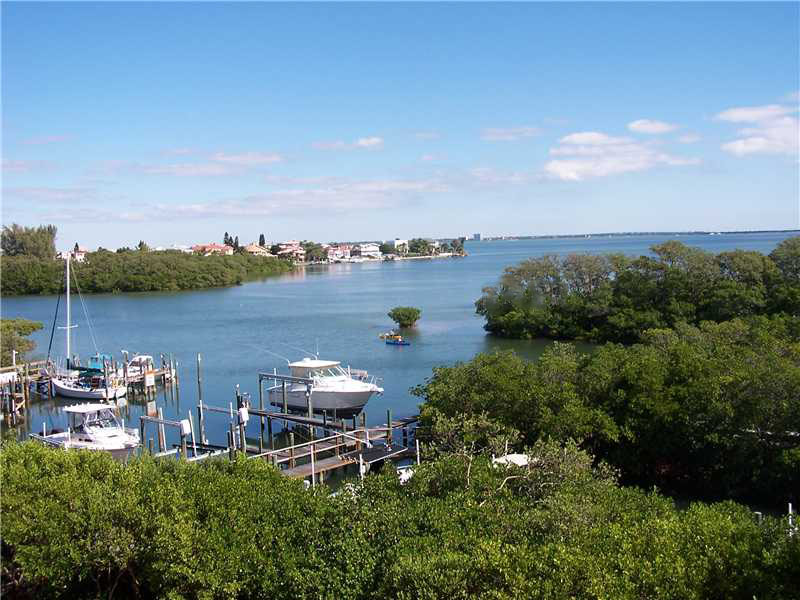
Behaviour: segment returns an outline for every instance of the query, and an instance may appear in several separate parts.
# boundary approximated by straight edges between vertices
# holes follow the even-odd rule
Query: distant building
[[[278,253],[278,257],[289,258],[298,261],[303,262],[305,261],[306,253],[305,249],[301,245],[299,241],[295,240],[292,240],[279,244],[280,249]]]
[[[363,258],[371,258],[380,259],[382,256],[379,245],[377,243],[373,243],[363,243],[358,245],[355,249],[356,252],[351,252]]]
[[[232,255],[234,251],[233,247],[215,243],[211,243],[209,244],[202,244],[193,246],[191,251],[207,256],[214,254],[227,255]]]
[[[271,256],[271,253],[269,249],[263,246],[261,246],[255,243],[252,243],[244,247],[244,251],[249,254],[257,256]]]
[[[481,233],[474,233],[472,236],[472,240],[475,241],[481,241],[482,237]]]
[[[338,245],[332,245],[327,248],[327,255],[329,261],[338,261],[345,260],[350,258],[352,249],[351,245],[347,244],[340,244]]]
[[[396,238],[392,241],[388,241],[387,244],[393,248],[395,254],[407,254],[409,250],[409,244],[407,239]]]
[[[58,254],[58,258],[65,260],[69,257],[72,260],[76,262],[84,262],[88,251],[87,247],[79,246],[76,244],[75,248],[69,251],[63,251]]]

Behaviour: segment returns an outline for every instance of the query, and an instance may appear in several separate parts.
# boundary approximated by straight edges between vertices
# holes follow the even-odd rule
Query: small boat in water
[[[410,342],[403,340],[402,336],[393,336],[395,337],[385,339],[385,343],[388,345],[406,346],[410,346]]]
[[[287,410],[295,412],[306,412],[310,401],[314,413],[321,414],[325,411],[331,417],[335,414],[337,418],[350,418],[360,413],[372,395],[383,393],[383,388],[378,386],[374,377],[370,377],[365,371],[342,367],[339,361],[320,360],[316,358],[304,358],[303,360],[289,363],[291,377],[307,380],[307,383],[299,382],[280,383],[268,389],[270,404],[282,408],[284,404],[284,389]],[[307,398],[307,391],[311,392]]]
[[[125,458],[139,445],[140,439],[138,429],[125,428],[124,423],[116,412],[116,407],[97,403],[88,403],[68,406],[64,409],[69,418],[69,425],[66,432],[55,431],[49,434],[31,434],[31,437],[47,444],[68,449],[81,449],[110,452],[115,458]]]

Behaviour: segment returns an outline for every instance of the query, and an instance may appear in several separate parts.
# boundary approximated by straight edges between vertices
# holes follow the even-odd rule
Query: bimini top
[[[63,411],[70,413],[78,413],[83,414],[92,412],[96,412],[104,410],[113,410],[117,408],[112,405],[97,403],[88,403],[84,404],[79,404],[65,407]]]
[[[327,360],[312,359],[307,357],[302,360],[291,363],[287,366],[291,368],[299,368],[322,369],[330,368],[338,366],[342,363],[338,361],[325,361]]]

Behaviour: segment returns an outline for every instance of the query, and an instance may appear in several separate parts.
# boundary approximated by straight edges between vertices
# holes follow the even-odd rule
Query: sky
[[[56,224],[59,245],[116,248],[144,240],[152,246],[220,241],[226,231],[247,243],[264,233],[268,240],[307,239],[325,242],[468,235],[534,235],[636,231],[793,229],[800,227],[800,172],[798,118],[800,83],[800,3],[531,3],[527,4],[327,3],[2,3],[2,223]]]

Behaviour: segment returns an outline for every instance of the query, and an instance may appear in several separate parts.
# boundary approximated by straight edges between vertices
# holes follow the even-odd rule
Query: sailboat
[[[114,400],[125,396],[127,391],[126,385],[106,369],[106,375],[95,374],[82,376],[78,371],[70,370],[71,364],[71,329],[78,326],[71,324],[70,261],[70,256],[67,254],[65,270],[66,276],[66,346],[67,370],[53,373],[50,378],[53,394],[65,397],[94,400]]]

